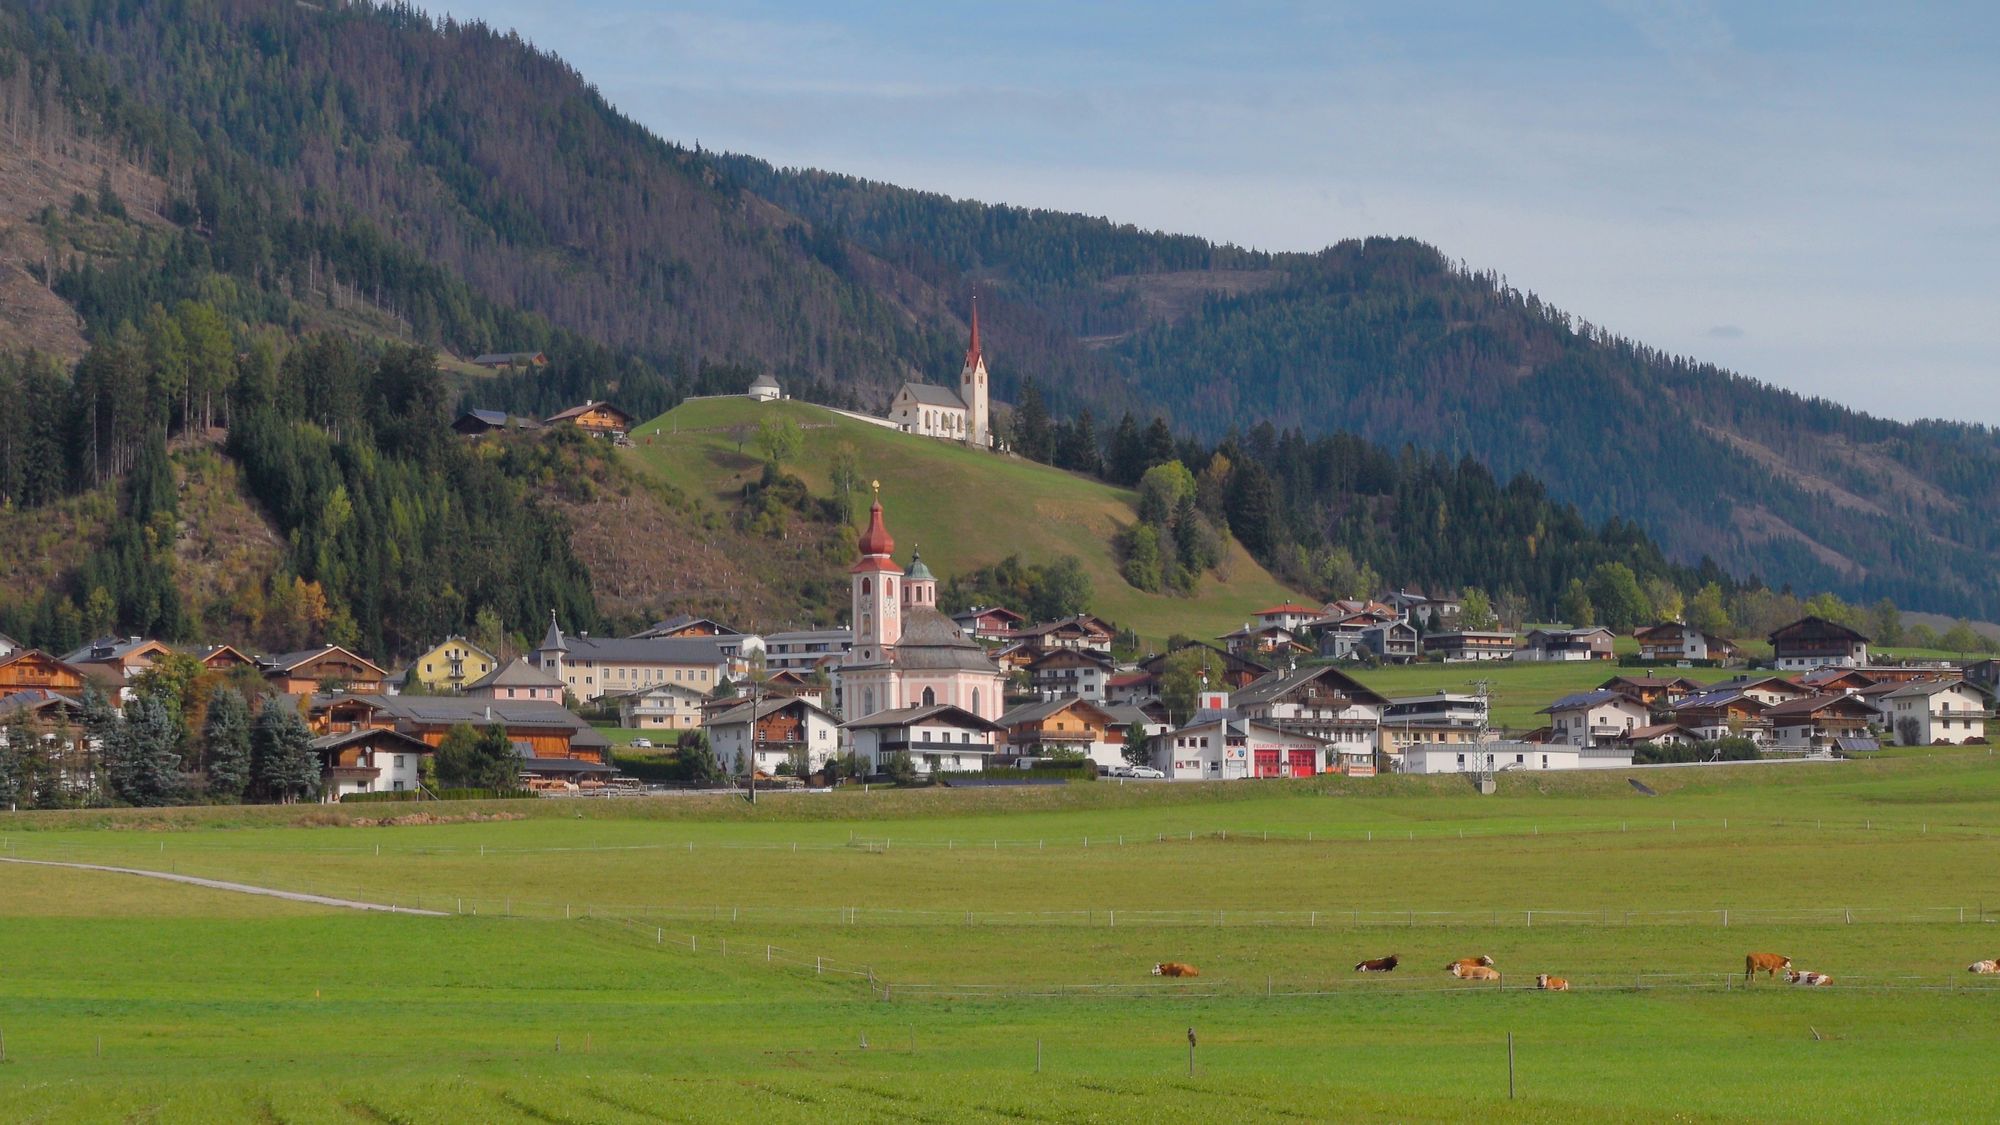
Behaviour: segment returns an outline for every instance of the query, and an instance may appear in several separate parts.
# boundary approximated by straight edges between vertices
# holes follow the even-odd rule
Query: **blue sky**
[[[1621,0],[1568,4],[1137,4],[881,5],[454,0],[441,10],[508,28],[568,59],[618,107],[668,139],[991,201],[1066,209],[1263,248],[1304,250],[1367,234],[1412,235],[1615,331],[1758,378],[1895,417],[1940,416],[2000,424],[2000,4],[1878,5],[1776,2],[1738,9],[1691,0]]]

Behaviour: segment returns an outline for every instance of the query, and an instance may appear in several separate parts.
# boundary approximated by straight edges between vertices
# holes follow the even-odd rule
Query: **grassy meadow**
[[[748,436],[739,445],[735,430],[753,434],[757,422],[776,417],[802,426],[803,450],[787,468],[800,476],[817,495],[830,495],[829,465],[837,448],[852,446],[863,478],[879,481],[890,528],[903,561],[914,546],[942,579],[1018,555],[1028,563],[1046,563],[1067,554],[1079,558],[1093,585],[1092,610],[1156,643],[1177,632],[1209,638],[1238,627],[1257,610],[1296,598],[1234,542],[1219,578],[1210,574],[1194,598],[1147,594],[1124,582],[1110,550],[1112,535],[1135,519],[1130,492],[1051,467],[878,427],[800,401],[757,404],[743,398],[695,399],[635,428],[631,459],[691,494],[714,500],[732,498],[762,473],[763,460]],[[855,496],[855,509],[865,513],[866,496]]]
[[[294,1121],[1081,1120],[1977,1120],[2000,1113],[2000,1097],[1974,1060],[2000,1044],[2000,993],[1963,968],[2000,952],[2000,884],[1988,874],[2000,830],[2000,763],[1983,749],[1845,762],[1636,771],[1660,795],[1640,796],[1623,775],[1502,777],[1499,795],[1481,798],[1457,779],[1420,777],[1201,785],[1084,783],[1050,789],[769,795],[759,802],[693,797],[443,806],[451,822],[384,825],[382,805],[0,815],[0,855],[166,870],[443,910],[447,918],[358,913],[104,873],[0,863],[0,1120]],[[1827,990],[1741,983],[1742,956],[1772,950],[1837,978]],[[1503,987],[1452,981],[1443,963],[1489,953],[1507,974]],[[1394,952],[1406,960],[1397,974],[1357,978],[1353,961]],[[1198,964],[1199,979],[1162,982],[1147,970],[1163,958]],[[1554,995],[1525,988],[1538,971],[1566,975],[1577,990]],[[1507,1033],[1514,1034],[1516,1098],[1507,1099]],[[1186,1031],[1201,1043],[1190,1078]]]

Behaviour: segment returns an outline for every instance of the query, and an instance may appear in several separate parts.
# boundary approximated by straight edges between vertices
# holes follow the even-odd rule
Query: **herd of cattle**
[[[1762,972],[1774,980],[1781,971],[1789,984],[1807,987],[1827,986],[1833,982],[1833,976],[1819,972],[1794,970],[1791,958],[1777,954],[1752,952],[1745,956],[1745,982],[1751,981],[1756,973]],[[1499,981],[1503,978],[1493,958],[1482,955],[1454,960],[1445,966],[1445,971],[1460,979],[1480,981]],[[1151,975],[1173,978],[1198,977],[1200,970],[1189,964],[1178,962],[1160,962],[1153,966]],[[1401,962],[1398,954],[1359,961],[1353,971],[1365,973],[1383,973],[1395,971]],[[1568,991],[1570,986],[1565,978],[1543,973],[1536,976],[1536,989],[1552,991]],[[1968,965],[1968,971],[1977,974],[2000,974],[2000,959],[1986,959]]]

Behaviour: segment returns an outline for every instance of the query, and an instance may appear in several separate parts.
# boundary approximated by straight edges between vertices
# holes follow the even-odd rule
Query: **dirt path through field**
[[[439,917],[446,916],[443,912],[332,897],[159,871],[92,864],[0,857],[0,862],[132,875],[182,883],[218,890],[266,896],[300,902],[348,909]]]

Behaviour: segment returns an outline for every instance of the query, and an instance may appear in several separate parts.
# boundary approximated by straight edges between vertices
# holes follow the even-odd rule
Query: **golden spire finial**
[[[879,478],[870,482],[873,493],[879,496],[880,486]]]

